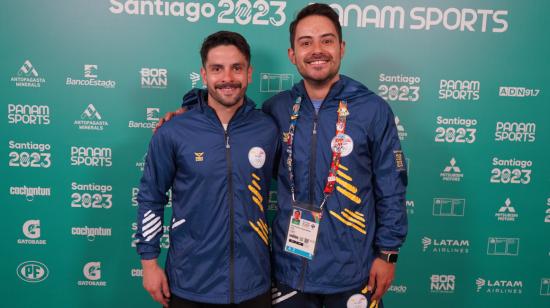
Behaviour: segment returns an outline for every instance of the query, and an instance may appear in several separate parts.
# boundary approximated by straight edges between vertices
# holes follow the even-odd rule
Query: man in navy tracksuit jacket
[[[255,104],[244,95],[250,77],[248,45],[242,36],[226,31],[215,33],[206,39],[201,52],[203,56],[203,77],[207,83],[208,90],[192,90],[185,96],[184,102],[196,105],[194,109],[176,117],[158,129],[151,140],[138,196],[138,216],[137,249],[144,267],[144,286],[158,302],[171,307],[199,307],[203,304],[242,304],[238,307],[268,307],[270,303],[270,262],[267,224],[265,218],[269,185],[278,142],[277,126],[270,117],[255,109]],[[168,280],[156,263],[160,251],[159,242],[163,232],[164,205],[168,202],[166,193],[171,187],[173,198],[172,217],[169,222],[170,244],[165,268]]]

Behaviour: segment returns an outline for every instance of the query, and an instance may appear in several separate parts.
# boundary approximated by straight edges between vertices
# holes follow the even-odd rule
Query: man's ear
[[[202,78],[203,83],[206,87],[207,84],[206,77],[206,71],[203,65],[200,70],[200,74]]]
[[[289,60],[293,63],[292,64],[296,65],[295,53],[293,49],[294,48],[288,48],[288,56]]]

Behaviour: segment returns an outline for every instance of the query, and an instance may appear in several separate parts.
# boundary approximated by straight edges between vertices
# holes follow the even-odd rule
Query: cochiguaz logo
[[[49,106],[45,105],[32,105],[12,104],[8,104],[8,123],[11,124],[38,125],[50,125],[50,111]]]
[[[481,278],[477,278],[475,282],[476,286],[476,292],[483,292],[493,294],[522,294],[523,290],[523,282],[519,280],[511,281],[513,280],[494,280]]]
[[[84,73],[83,75],[84,79],[74,79],[68,76],[66,80],[66,85],[71,86],[81,86],[98,87],[112,89],[116,87],[116,82],[112,80],[104,80],[98,79],[98,76],[96,72],[98,69],[98,65],[92,64],[85,64],[83,69]]]
[[[28,60],[26,60],[17,72],[16,76],[11,77],[11,82],[15,84],[18,87],[25,87],[38,88],[46,82],[45,78],[39,76],[38,72],[31,62]]]
[[[423,252],[429,251],[433,253],[448,254],[465,254],[469,253],[469,249],[470,245],[469,240],[442,239],[434,239],[427,237],[423,237],[421,241],[423,246]]]
[[[475,101],[479,100],[480,96],[480,82],[473,80],[447,80],[443,79],[440,80],[439,99],[442,100],[454,100],[471,101]]]
[[[20,186],[19,187],[15,186],[11,186],[9,190],[11,196],[24,196],[26,200],[26,201],[31,202],[34,200],[35,196],[43,197],[47,197],[51,196],[51,188],[41,187],[40,186],[36,187]]]
[[[24,223],[22,227],[22,231],[26,238],[24,239],[18,239],[17,242],[19,244],[42,245],[46,245],[47,244],[46,240],[40,239],[41,234],[40,225],[40,220],[29,220]]]
[[[89,241],[94,241],[96,237],[108,237],[112,236],[112,232],[111,228],[97,227],[92,227],[85,226],[81,227],[72,227],[71,230],[71,234],[75,236],[85,236],[88,240]]]
[[[74,121],[73,125],[77,126],[81,130],[92,130],[101,131],[110,124],[103,119],[101,115],[98,111],[93,104],[89,104],[84,110],[80,116],[80,119]]]
[[[462,173],[460,168],[456,165],[456,161],[454,157],[450,159],[450,165],[446,166],[443,171],[443,172],[440,173],[440,176],[443,181],[454,182],[459,182],[461,181],[463,177],[463,173]]]
[[[95,261],[93,262],[89,262],[85,264],[82,271],[84,276],[87,280],[81,280],[77,282],[78,286],[90,286],[103,287],[107,286],[107,282],[101,280],[101,262]]]
[[[93,147],[71,146],[71,152],[70,150],[71,158],[71,165],[74,166],[101,167],[112,167],[112,152],[111,148],[103,147]]]
[[[500,121],[496,123],[495,137],[495,141],[523,142],[530,143],[535,142],[536,132],[536,124],[532,122],[502,122]]]
[[[47,266],[43,263],[36,261],[27,261],[22,263],[18,266],[16,271],[19,278],[25,282],[34,283],[42,282],[47,278],[49,274],[49,270]]]

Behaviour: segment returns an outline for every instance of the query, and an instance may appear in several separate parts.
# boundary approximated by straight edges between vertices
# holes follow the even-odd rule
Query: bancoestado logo
[[[45,105],[38,105],[8,104],[8,123],[11,124],[36,125],[50,125],[50,111],[49,106]]]
[[[444,239],[434,239],[427,237],[423,237],[421,241],[423,248],[423,252],[429,251],[429,252],[441,254],[468,254],[469,252],[470,243],[469,240]]]
[[[72,191],[75,191],[71,195],[71,207],[78,208],[95,208],[110,209],[112,206],[112,185],[103,185],[94,183],[84,184],[80,184],[72,181],[71,186]]]
[[[346,6],[337,3],[329,4],[340,15],[340,22],[343,27],[347,27],[385,29],[435,30],[442,30],[468,32],[489,32],[500,33],[505,32],[509,29],[509,24],[506,18],[508,15],[508,10],[468,8],[460,8],[414,7],[407,9],[400,6],[388,6],[381,7],[371,4],[367,5],[363,2],[357,4],[353,3]]]
[[[25,142],[16,142],[11,139],[8,143],[9,150],[13,150],[9,154],[9,167],[36,168],[49,168],[51,165],[51,153],[49,152],[51,148],[50,144],[45,144],[35,143],[31,141]]]
[[[92,261],[94,262],[89,262],[84,265],[82,271],[84,276],[87,280],[79,280],[77,283],[78,286],[84,286],[103,287],[107,287],[107,282],[102,280],[101,279],[102,275],[101,270],[101,262],[97,261]]]
[[[34,245],[46,245],[47,241],[43,239],[40,239],[41,235],[40,220],[32,219],[33,220],[28,220],[23,223],[22,228],[23,235],[27,238],[23,239],[17,239],[17,244]]]
[[[523,290],[523,281],[519,280],[496,280],[492,279],[478,278],[475,282],[477,292],[481,292],[493,294],[522,294]]]
[[[142,128],[151,129],[155,128],[155,127],[159,120],[160,112],[160,108],[152,107],[148,107],[147,109],[146,107],[145,121],[132,121],[132,120],[128,122],[128,127],[131,128]]]
[[[140,70],[141,82],[141,88],[148,88],[163,89],[167,88],[168,84],[168,73],[167,69],[161,68],[143,68]]]
[[[26,201],[31,202],[33,201],[36,196],[43,197],[47,197],[51,196],[51,188],[47,187],[43,187],[37,186],[38,187],[22,186],[10,186],[9,191],[10,195],[15,196],[24,196]]]
[[[46,82],[45,78],[39,76],[38,72],[31,62],[29,60],[25,60],[23,64],[19,69],[16,76],[11,77],[11,82],[15,84],[18,87],[24,87],[39,88],[42,84]]]
[[[411,102],[417,102],[420,97],[420,86],[421,78],[416,76],[405,76],[401,74],[395,75],[387,75],[383,73],[378,75],[380,84],[378,88],[379,94],[382,98],[388,101]]]
[[[208,1],[195,2],[181,1],[169,1],[157,0],[153,1],[135,0],[110,0],[109,11],[114,14],[140,15],[147,16],[168,16],[183,17],[189,22],[196,23],[202,18],[209,19],[215,17],[218,24],[233,24],[244,25],[273,26],[278,27],[284,25],[286,21],[286,16],[285,9],[287,4],[286,1],[274,1],[258,0],[254,1],[246,0],[230,0]]]
[[[92,227],[85,226],[81,227],[72,227],[71,230],[71,234],[75,236],[85,236],[88,240],[89,241],[94,241],[96,237],[108,237],[112,236],[112,232],[111,228],[99,227]]]
[[[476,130],[477,120],[475,119],[464,119],[459,117],[449,118],[445,118],[441,116],[436,117],[436,122],[438,126],[435,130],[436,135],[434,141],[438,143],[466,143],[470,144],[476,142],[476,136],[477,128]]]
[[[480,82],[473,80],[449,80],[442,79],[440,82],[439,95],[438,97],[440,100],[475,101],[479,100],[480,96]]]
[[[407,291],[407,286],[405,285],[393,285],[393,284],[389,287],[388,292],[390,292],[398,294],[405,294]]]
[[[170,226],[163,226],[163,234],[160,239],[160,248],[164,249],[168,249],[170,245],[169,233],[170,231]],[[139,240],[135,238],[138,227],[137,222],[133,222],[131,226],[132,233],[131,236],[131,247],[136,247],[138,241]]]
[[[73,125],[77,126],[81,130],[92,130],[101,131],[110,124],[107,121],[103,119],[102,115],[100,114],[93,104],[89,104],[80,115],[80,119],[74,121]]]
[[[20,264],[19,265],[16,270],[18,277],[22,280],[29,283],[36,283],[44,281],[48,277],[49,273],[49,269],[44,263],[36,261],[27,261]]]
[[[495,141],[522,142],[530,143],[535,142],[536,126],[535,122],[503,122],[499,121],[496,123],[495,136]]]
[[[490,183],[515,184],[521,184],[528,185],[531,181],[531,177],[533,162],[529,160],[519,160],[514,158],[508,159],[500,159],[497,157],[492,158],[492,163],[494,167],[491,171]]]
[[[70,160],[72,166],[102,167],[112,167],[112,152],[111,148],[105,147],[91,147],[75,146],[71,146],[70,152],[71,156]]]
[[[66,85],[71,86],[83,86],[98,87],[112,89],[116,87],[116,82],[112,80],[104,80],[98,79],[98,75],[95,73],[98,69],[98,65],[92,64],[84,64],[84,70],[83,79],[74,79],[68,76],[66,80]]]

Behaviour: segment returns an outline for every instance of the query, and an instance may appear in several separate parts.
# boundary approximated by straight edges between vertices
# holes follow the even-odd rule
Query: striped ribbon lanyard
[[[336,134],[331,148],[332,152],[332,157],[331,164],[325,187],[323,192],[324,196],[319,208],[320,212],[318,219],[320,220],[323,208],[328,198],[333,191],[336,181],[336,176],[340,163],[342,149],[345,137],[346,120],[349,113],[346,101],[339,101],[338,118],[336,124]],[[288,155],[287,161],[287,167],[289,175],[289,179],[292,201],[296,203],[295,194],[295,185],[293,169],[293,155],[294,135],[301,106],[302,98],[298,97],[295,102],[292,109],[292,114],[290,118],[290,125],[288,133],[287,146],[286,151]]]

